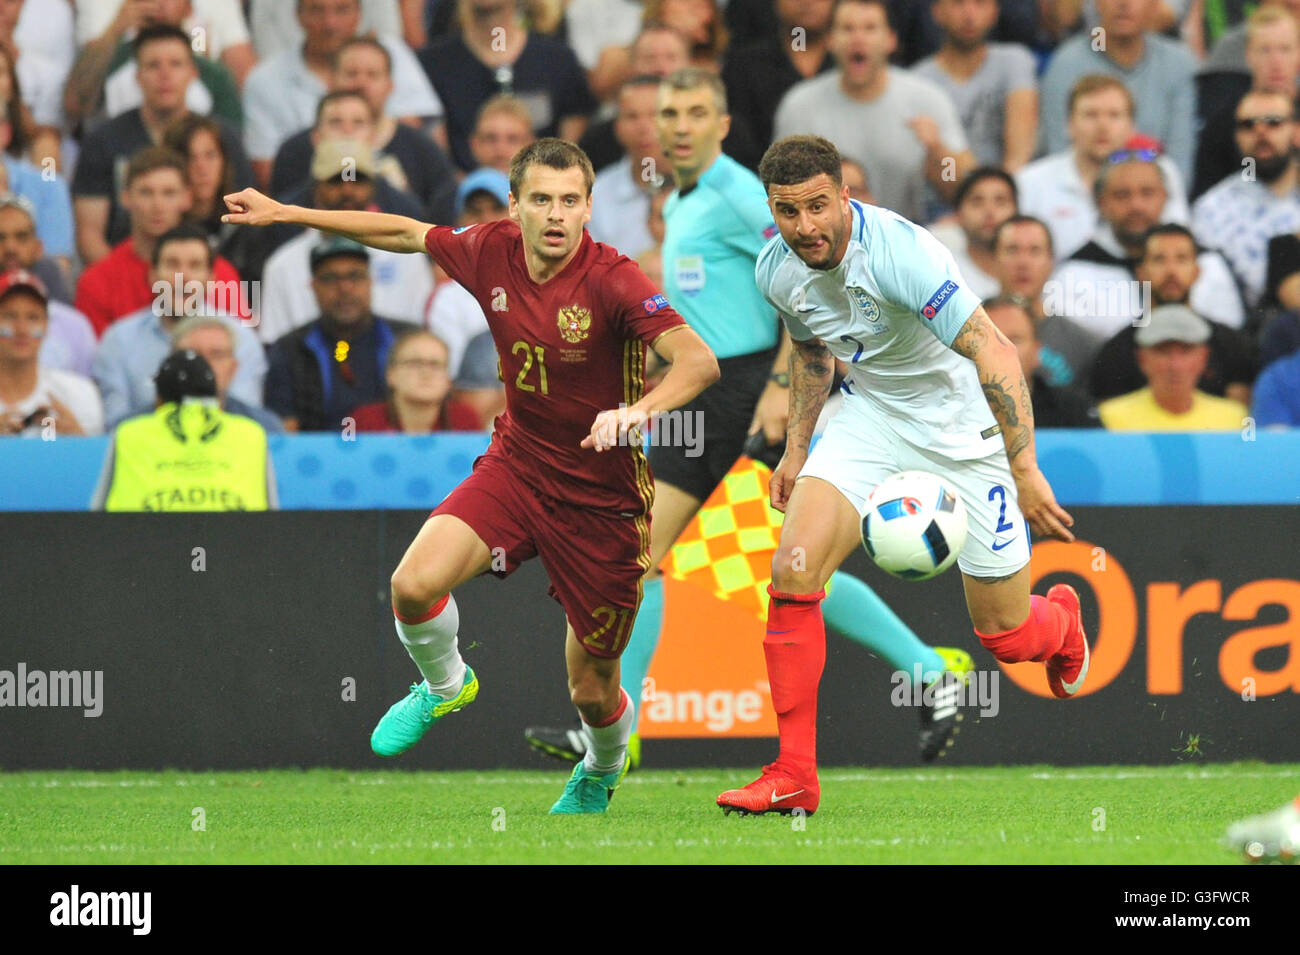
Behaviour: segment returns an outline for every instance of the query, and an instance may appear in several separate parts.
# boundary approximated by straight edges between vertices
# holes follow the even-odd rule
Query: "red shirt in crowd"
[[[400,428],[390,403],[385,400],[360,406],[351,412],[350,416],[355,420],[357,432],[399,432]],[[441,413],[434,427],[434,431],[480,431],[485,430],[475,410],[464,402],[449,399],[443,402]]]
[[[157,298],[150,279],[151,264],[137,255],[131,240],[127,239],[113,248],[109,255],[85,269],[77,285],[75,306],[88,317],[98,338],[117,319],[150,306]],[[213,264],[213,281],[221,284],[222,294],[208,295],[208,304],[248,321],[249,313],[237,270],[228,260],[217,255]]]

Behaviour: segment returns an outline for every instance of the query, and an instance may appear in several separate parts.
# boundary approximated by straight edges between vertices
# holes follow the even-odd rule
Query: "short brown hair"
[[[499,112],[513,116],[522,121],[531,133],[534,129],[532,114],[525,103],[519,98],[513,95],[504,93],[492,96],[481,105],[475,117],[474,133],[476,133],[479,125],[485,116]]]
[[[661,80],[661,88],[684,91],[706,88],[711,91],[715,106],[719,114],[727,114],[728,110],[726,89],[718,74],[714,71],[696,67],[684,67],[673,72]]]
[[[833,143],[823,137],[810,135],[796,135],[786,137],[772,144],[763,155],[758,168],[759,177],[765,189],[769,191],[772,185],[791,185],[804,182],[824,172],[838,189],[842,184],[841,157]]]
[[[123,186],[128,189],[136,179],[159,169],[173,169],[177,171],[185,185],[189,185],[187,162],[185,157],[173,150],[162,146],[149,146],[138,151],[132,155],[127,166]]]
[[[520,149],[511,160],[509,174],[510,191],[518,200],[527,168],[532,165],[539,165],[561,171],[576,167],[582,171],[587,195],[590,196],[594,179],[594,172],[590,159],[580,147],[568,141],[553,137],[546,137]]]
[[[1122,93],[1126,102],[1130,117],[1135,117],[1135,103],[1132,93],[1122,81],[1113,76],[1102,74],[1089,74],[1078,79],[1071,88],[1067,103],[1067,116],[1072,115],[1076,104],[1080,98],[1109,89],[1117,89]]]

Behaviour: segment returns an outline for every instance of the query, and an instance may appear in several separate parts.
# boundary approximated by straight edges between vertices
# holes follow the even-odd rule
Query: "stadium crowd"
[[[155,379],[167,355],[186,348],[214,370],[213,401],[271,432],[359,430],[415,432],[486,429],[505,404],[492,340],[480,304],[422,256],[404,256],[286,227],[246,230],[222,223],[223,194],[252,184],[283,201],[327,209],[373,209],[463,226],[507,215],[509,158],[534,138],[553,135],[581,143],[597,169],[590,234],[639,261],[653,280],[692,263],[662,260],[663,204],[673,188],[656,123],[659,79],[689,65],[719,72],[732,116],[724,151],[751,169],[774,138],[815,132],[839,146],[852,195],[927,225],[949,250],[1001,329],[1018,346],[1040,427],[1102,427],[1119,430],[1230,430],[1300,424],[1300,0],[655,0],[0,0],[0,435],[98,434],[161,404]]]

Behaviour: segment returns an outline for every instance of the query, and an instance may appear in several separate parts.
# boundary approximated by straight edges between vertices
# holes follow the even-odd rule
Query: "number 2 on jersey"
[[[535,361],[538,367],[538,375],[541,395],[548,395],[548,390],[546,369],[544,360],[545,350],[542,346],[534,346],[520,339],[511,346],[511,354],[519,354],[522,350],[524,357],[524,363],[516,378],[516,385],[520,390],[532,392],[537,391],[538,387],[525,381],[534,365],[534,351],[536,355]]]
[[[991,502],[996,496],[1000,501],[1000,506],[998,518],[998,522],[995,528],[995,533],[1001,533],[1015,529],[1014,525],[1005,520],[1006,506],[1006,490],[1004,486],[1000,485],[991,486],[987,499]]]

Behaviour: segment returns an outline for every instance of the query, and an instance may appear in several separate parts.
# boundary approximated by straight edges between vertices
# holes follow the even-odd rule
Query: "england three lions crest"
[[[559,309],[557,323],[561,336],[566,342],[573,343],[581,342],[588,336],[592,320],[592,313],[585,307],[578,305],[571,305]]]
[[[864,288],[850,286],[846,290],[859,316],[870,326],[873,332],[879,332],[884,330],[879,307],[875,300],[870,297]]]

